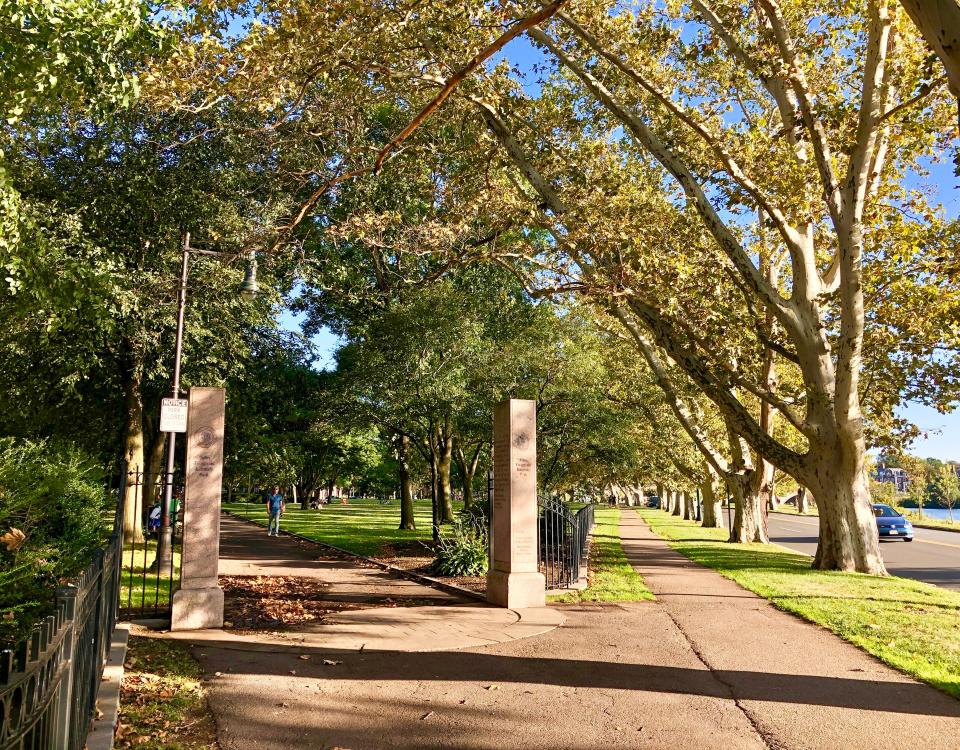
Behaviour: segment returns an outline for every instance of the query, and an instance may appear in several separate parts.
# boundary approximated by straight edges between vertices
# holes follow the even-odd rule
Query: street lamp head
[[[240,295],[246,300],[249,301],[255,297],[259,289],[257,281],[257,264],[254,252],[250,252],[248,256],[244,279],[241,284],[239,290]]]

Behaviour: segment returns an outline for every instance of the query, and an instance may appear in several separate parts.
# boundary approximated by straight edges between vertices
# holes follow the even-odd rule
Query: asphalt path
[[[911,578],[960,591],[960,533],[929,529],[915,528],[915,539],[911,544],[901,540],[881,539],[881,548],[888,571],[894,575]],[[789,548],[812,556],[815,552],[818,538],[818,519],[779,513],[769,513],[769,532],[771,540]]]

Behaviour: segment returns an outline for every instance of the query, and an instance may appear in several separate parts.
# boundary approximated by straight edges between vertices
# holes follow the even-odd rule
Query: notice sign
[[[163,398],[161,406],[160,426],[159,428],[160,432],[173,432],[186,433],[187,427],[188,399]]]

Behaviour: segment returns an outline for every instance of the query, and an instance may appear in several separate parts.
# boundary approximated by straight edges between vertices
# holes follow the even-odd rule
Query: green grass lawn
[[[657,534],[669,541],[673,547],[694,561],[714,569],[748,589],[768,599],[778,608],[801,616],[832,631],[889,664],[960,698],[960,593],[908,579],[837,572],[814,571],[810,568],[811,558],[776,545],[725,543],[727,532],[722,529],[706,529],[656,510],[637,509]]]
[[[202,750],[217,748],[216,726],[208,708],[205,692],[201,684],[202,668],[192,657],[186,643],[131,635],[125,666],[115,747],[121,750],[136,748],[143,750]]]
[[[180,553],[177,545],[173,552],[172,582],[170,566],[164,566],[159,575],[149,569],[155,558],[157,544],[155,540],[149,540],[144,543],[125,545],[122,557],[120,603],[121,609],[165,608],[169,602],[173,592],[178,588],[180,572]]]
[[[653,600],[654,596],[646,586],[642,578],[628,562],[621,546],[619,529],[620,509],[597,507],[595,511],[596,524],[593,532],[589,573],[589,587],[582,591],[570,592],[550,596],[550,602],[578,602],[582,601],[599,602]]]
[[[376,556],[384,544],[411,542],[418,540],[427,541],[431,540],[431,504],[429,500],[415,502],[416,530],[398,530],[400,515],[399,501],[383,504],[375,500],[351,499],[348,505],[336,504],[325,505],[321,510],[303,510],[289,503],[281,521],[281,529],[299,534],[309,539],[330,544],[364,556]],[[231,503],[223,505],[224,510],[265,526],[268,520],[264,504]]]

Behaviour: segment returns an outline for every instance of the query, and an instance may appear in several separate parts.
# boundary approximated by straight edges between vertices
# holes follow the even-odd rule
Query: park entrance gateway
[[[218,583],[221,490],[222,484],[225,411],[225,389],[195,387],[190,389],[185,484],[186,505],[184,523],[180,588],[173,595],[171,618],[171,630],[218,628],[223,625],[224,595]]]
[[[509,608],[545,607],[545,576],[538,571],[537,544],[536,412],[535,401],[510,399],[497,405],[494,414],[494,475],[491,542],[493,549],[493,560],[487,579],[487,599],[490,603]]]

